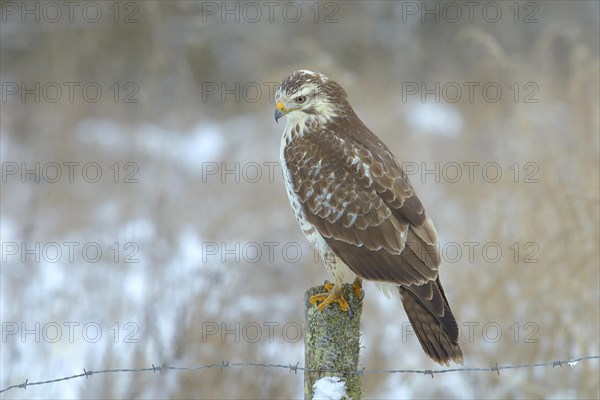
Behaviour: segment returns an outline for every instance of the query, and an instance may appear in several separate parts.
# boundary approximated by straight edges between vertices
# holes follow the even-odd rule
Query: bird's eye
[[[304,96],[299,96],[294,99],[295,102],[301,104],[305,102],[306,101],[306,97]]]

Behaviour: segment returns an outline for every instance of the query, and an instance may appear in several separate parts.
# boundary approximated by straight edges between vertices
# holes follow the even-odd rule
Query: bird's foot
[[[314,295],[309,298],[309,301],[312,305],[318,302],[322,302],[318,305],[317,310],[321,312],[330,304],[334,302],[339,304],[340,308],[344,311],[349,311],[349,305],[345,298],[343,297],[342,288],[341,286],[337,286],[330,282],[325,282],[324,287],[327,291],[326,293],[322,293]]]
[[[356,295],[359,300],[362,300],[364,295],[362,288],[362,279],[357,276],[354,281],[352,285],[353,288]]]

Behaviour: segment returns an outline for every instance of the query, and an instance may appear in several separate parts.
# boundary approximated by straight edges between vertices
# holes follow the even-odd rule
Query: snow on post
[[[315,400],[338,400],[347,399],[348,397],[346,390],[345,383],[341,378],[337,377],[324,377],[315,382],[313,386],[314,393],[312,399]]]

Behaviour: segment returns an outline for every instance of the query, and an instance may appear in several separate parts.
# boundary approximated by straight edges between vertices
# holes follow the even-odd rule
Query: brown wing
[[[435,245],[436,233],[406,175],[387,147],[358,120],[357,128],[351,129],[346,126],[329,126],[330,132],[310,132],[296,138],[285,150],[286,163],[292,177],[292,187],[302,206],[307,220],[316,227],[327,243],[355,274],[365,279],[402,285],[423,284],[436,278],[440,259]],[[335,133],[344,132],[343,137]]]

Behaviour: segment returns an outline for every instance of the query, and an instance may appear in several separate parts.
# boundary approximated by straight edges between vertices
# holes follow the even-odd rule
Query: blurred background
[[[472,6],[457,2],[196,2],[192,1],[76,2],[2,1],[1,46],[1,303],[2,341],[0,386],[58,378],[92,370],[148,367],[152,365],[191,366],[229,361],[303,365],[303,294],[329,277],[297,225],[286,196],[279,163],[279,146],[284,124],[273,122],[273,95],[278,82],[300,67],[323,72],[343,85],[360,118],[390,147],[404,166],[439,232],[443,259],[441,278],[462,331],[461,342],[467,368],[547,362],[599,354],[600,285],[599,280],[599,3],[595,1],[479,2]],[[5,392],[5,398],[302,398],[302,376],[283,369],[219,368],[187,372],[106,374]],[[364,376],[364,398],[598,398],[598,359],[573,366],[435,375],[381,374]],[[438,369],[423,353],[400,304],[366,283],[362,327],[361,366],[367,369]]]

